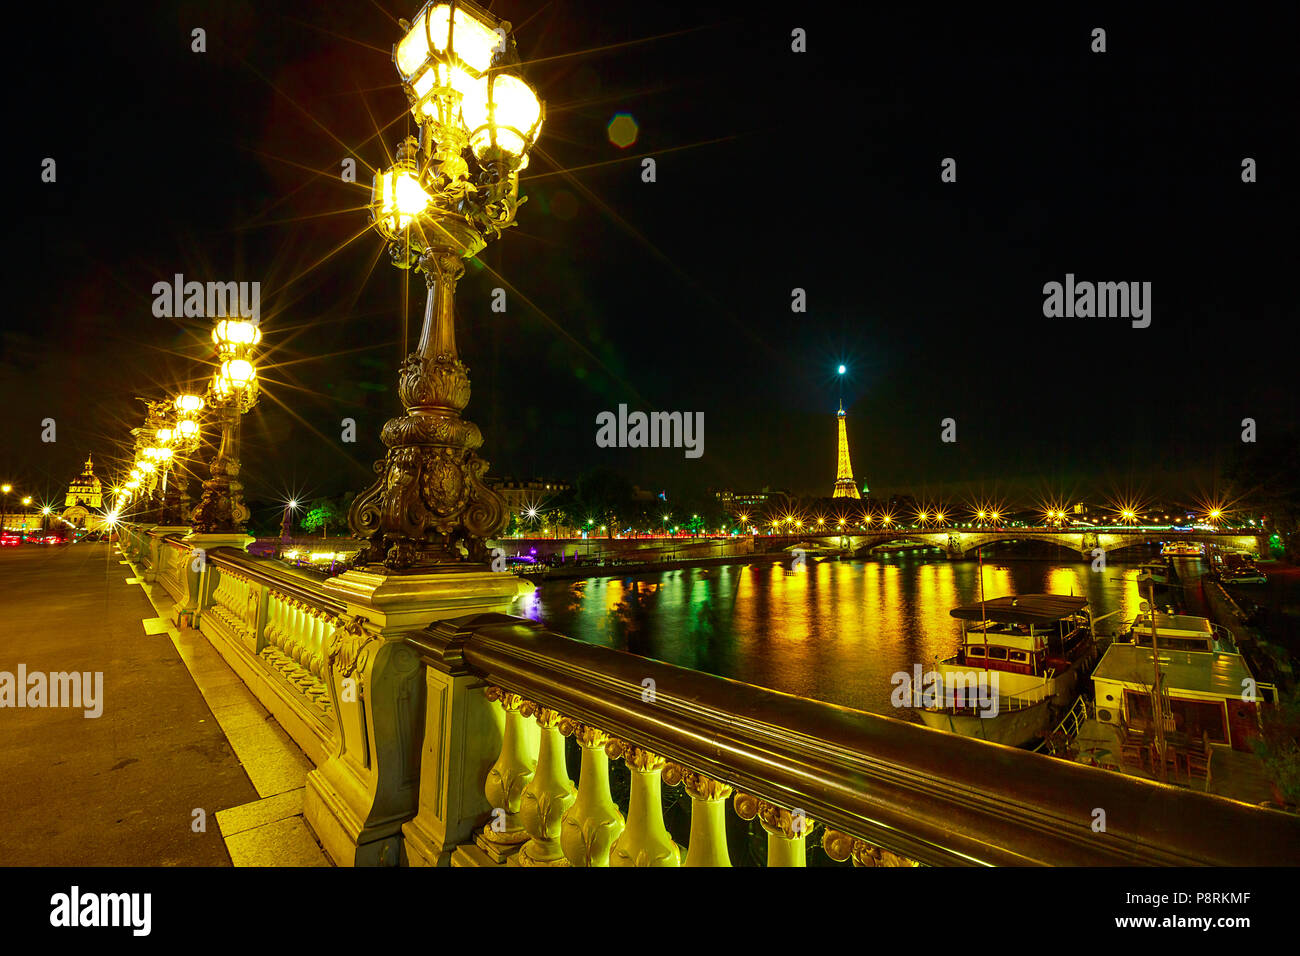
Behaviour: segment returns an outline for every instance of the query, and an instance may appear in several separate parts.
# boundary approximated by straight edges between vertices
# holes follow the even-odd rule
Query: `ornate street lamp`
[[[169,447],[172,433],[171,424],[168,418],[170,403],[166,401],[153,401],[142,398],[148,409],[144,424],[130,431],[135,438],[135,456],[133,466],[133,476],[139,480],[146,496],[142,502],[143,508],[142,516],[144,520],[167,523],[163,514],[163,495],[167,486],[167,475],[173,451]]]
[[[238,479],[240,469],[239,448],[241,415],[256,405],[259,390],[256,369],[253,363],[254,352],[261,339],[261,331],[255,323],[241,319],[218,318],[212,336],[220,365],[209,386],[206,404],[215,412],[222,431],[220,445],[210,464],[210,478],[204,482],[201,498],[192,515],[193,533],[198,534],[242,534],[250,513],[242,498],[242,484]],[[188,399],[192,433],[197,442],[197,423],[193,418],[205,403],[196,396],[181,396]]]
[[[388,240],[391,259],[400,268],[424,272],[428,297],[419,346],[400,366],[398,390],[407,415],[387,421],[381,436],[388,451],[375,468],[379,478],[354,501],[347,518],[354,536],[368,540],[354,561],[355,567],[411,573],[466,561],[486,562],[486,540],[504,529],[509,515],[503,499],[482,482],[489,464],[477,455],[483,439],[477,426],[460,418],[471,394],[468,370],[459,358],[455,341],[453,296],[465,264],[514,221],[519,204],[518,176],[539,133],[545,107],[518,74],[519,61],[508,23],[467,2],[430,3],[422,9],[394,49],[394,61],[421,135],[401,142],[393,167],[375,174],[370,214],[374,227]]]
[[[202,397],[187,393],[177,397],[169,404],[173,417],[168,426],[158,432],[159,442],[166,450],[165,464],[169,470],[164,480],[164,490],[162,524],[172,526],[183,526],[189,522],[188,481],[185,468],[180,460],[193,452],[199,444],[200,430],[197,414],[206,406]]]

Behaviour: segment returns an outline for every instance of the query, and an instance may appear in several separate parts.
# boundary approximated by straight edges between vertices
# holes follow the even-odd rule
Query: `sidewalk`
[[[131,568],[111,544],[82,544],[54,547],[27,545],[0,553],[0,672],[16,673],[21,662],[29,674],[78,671],[103,673],[102,716],[87,719],[81,708],[0,708],[0,865],[231,866],[270,862],[267,850],[290,866],[325,862],[297,816],[303,779],[310,765],[198,633],[173,629],[153,606]]]

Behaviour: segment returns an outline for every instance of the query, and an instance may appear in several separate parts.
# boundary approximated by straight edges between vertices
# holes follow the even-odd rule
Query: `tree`
[[[579,510],[580,526],[591,532],[598,530],[601,525],[605,525],[607,537],[611,537],[635,514],[632,484],[623,476],[605,469],[598,469],[583,476],[578,480],[575,490],[575,497]]]
[[[1292,426],[1266,444],[1242,443],[1228,475],[1243,492],[1243,497],[1256,503],[1267,516],[1266,529],[1277,535],[1289,561],[1300,561],[1300,435]]]
[[[1252,742],[1252,748],[1265,764],[1269,777],[1285,801],[1294,804],[1300,803],[1300,696],[1293,690],[1289,695],[1282,693],[1276,706],[1263,708],[1261,737]]]
[[[339,528],[346,518],[340,502],[327,498],[317,500],[301,521],[303,529],[310,532],[321,529],[323,538],[328,536],[328,528],[332,524]]]

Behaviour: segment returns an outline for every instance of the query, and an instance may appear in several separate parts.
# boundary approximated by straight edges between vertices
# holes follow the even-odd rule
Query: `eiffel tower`
[[[861,495],[855,483],[849,452],[846,428],[846,416],[841,403],[838,415],[838,450],[837,475],[832,498],[849,498],[860,499]]]

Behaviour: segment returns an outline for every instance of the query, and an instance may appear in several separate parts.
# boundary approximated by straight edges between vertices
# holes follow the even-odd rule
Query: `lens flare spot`
[[[607,127],[607,134],[610,142],[621,149],[626,149],[636,142],[639,132],[639,126],[630,113],[619,113],[614,115]]]

